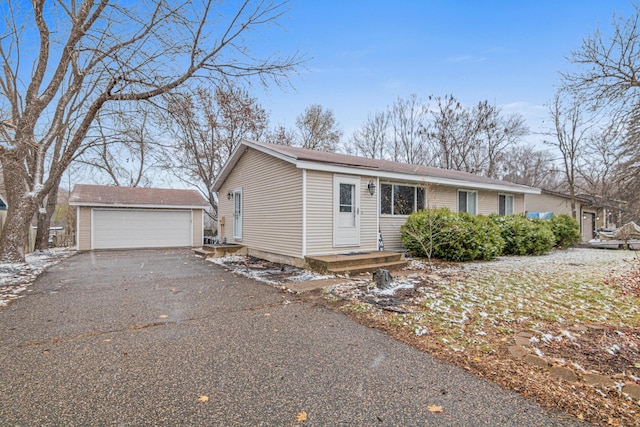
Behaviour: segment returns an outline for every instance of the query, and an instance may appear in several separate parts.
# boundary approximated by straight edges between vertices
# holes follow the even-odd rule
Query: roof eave
[[[429,184],[434,184],[467,188],[472,189],[480,189],[501,191],[513,193],[530,194],[540,194],[541,190],[537,188],[518,185],[498,184],[477,182],[465,180],[442,178],[425,175],[406,174],[393,172],[386,172],[375,169],[359,168],[343,166],[334,164],[321,163],[308,161],[299,161],[295,163],[298,168],[329,172],[349,174],[355,174],[393,180]]]
[[[210,206],[206,205],[176,205],[154,204],[129,204],[117,202],[118,203],[90,202],[92,201],[69,201],[69,206],[92,207],[99,207],[122,208],[134,208],[157,209],[206,209]]]

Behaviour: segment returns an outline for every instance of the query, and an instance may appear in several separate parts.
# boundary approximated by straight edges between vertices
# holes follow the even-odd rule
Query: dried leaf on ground
[[[437,405],[429,405],[428,408],[429,411],[433,413],[442,413],[443,411],[442,407]]]
[[[208,401],[209,399],[209,397],[205,395],[201,395],[198,399],[199,402],[203,402],[203,403]]]
[[[297,421],[302,422],[307,420],[307,413],[304,411],[302,411],[297,414],[296,419]]]

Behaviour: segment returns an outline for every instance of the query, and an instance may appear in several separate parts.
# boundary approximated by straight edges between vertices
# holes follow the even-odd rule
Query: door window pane
[[[346,184],[340,183],[340,204],[339,208],[340,212],[348,212],[346,213],[352,212],[353,206],[354,186],[351,184]]]

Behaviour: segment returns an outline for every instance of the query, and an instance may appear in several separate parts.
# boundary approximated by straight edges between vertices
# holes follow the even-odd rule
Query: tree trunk
[[[0,262],[21,263],[25,260],[25,249],[28,245],[29,227],[37,206],[37,192],[29,192],[25,185],[28,177],[23,163],[3,153],[2,162],[2,169],[7,199],[7,217],[0,236]]]
[[[28,245],[29,227],[34,214],[36,205],[31,197],[25,196],[16,207],[15,204],[8,207],[6,220],[0,236],[0,241],[2,244],[0,247],[0,262],[21,263],[25,261],[25,249]]]
[[[48,245],[50,224],[57,202],[59,185],[54,185],[47,197],[46,205],[45,209],[38,212],[37,227],[35,246],[35,250],[43,251],[48,249]]]

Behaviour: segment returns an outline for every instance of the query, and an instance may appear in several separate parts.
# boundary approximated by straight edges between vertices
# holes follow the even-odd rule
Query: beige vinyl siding
[[[317,255],[331,253],[333,250],[333,173],[314,171],[307,171],[307,200],[306,213],[307,235],[307,255]]]
[[[193,234],[192,245],[194,247],[198,247],[202,246],[203,240],[203,209],[192,209],[192,230]]]
[[[380,219],[380,228],[385,250],[403,250],[404,248],[401,240],[400,227],[406,222],[407,216],[382,216]]]
[[[360,250],[364,250],[368,251],[377,250],[377,220],[378,214],[377,203],[379,192],[379,188],[377,187],[373,196],[370,193],[367,186],[371,177],[361,176],[360,179]]]
[[[77,224],[77,241],[78,250],[82,251],[85,250],[91,250],[91,231],[92,211],[92,207],[78,207]]]
[[[571,215],[571,206],[569,198],[562,197],[549,194],[541,194],[539,195],[526,195],[526,201],[525,205],[527,212],[552,212],[557,215],[564,214]],[[581,208],[580,203],[576,200],[576,210],[579,214]]]
[[[458,188],[438,185],[429,185],[427,188],[427,199],[429,208],[433,208],[448,207],[452,212],[457,212],[457,189]]]
[[[372,197],[367,187],[370,177],[360,176],[360,218],[360,247],[339,248],[333,247],[333,218],[334,214],[333,199],[333,182],[334,174],[329,172],[313,171],[307,171],[307,255],[316,255],[336,253],[342,253],[346,251],[361,250],[377,250],[377,206],[378,188]]]
[[[525,195],[523,194],[514,194],[514,213],[516,214],[525,212]]]
[[[520,213],[524,212],[524,194],[515,194],[490,190],[475,190],[462,187],[436,186],[428,186],[428,196],[429,206],[433,208],[442,207],[447,207],[453,212],[458,212],[458,190],[469,191],[475,191],[477,194],[477,214],[487,215],[498,212],[498,194],[512,194],[514,197],[514,213]]]
[[[228,243],[234,242],[233,233],[233,200],[227,200],[227,192],[242,189],[243,208],[242,221],[242,241],[236,242],[243,244],[252,249],[300,258],[302,251],[302,171],[286,162],[252,149],[247,149],[221,187],[220,196],[220,216],[224,218],[225,223],[221,235],[225,237]]]

